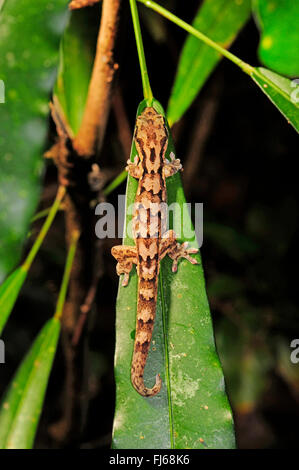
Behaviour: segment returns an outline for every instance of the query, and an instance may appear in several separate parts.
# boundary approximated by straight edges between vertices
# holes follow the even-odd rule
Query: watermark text
[[[146,200],[133,203],[126,207],[124,195],[119,195],[118,200],[117,217],[116,210],[113,204],[106,202],[102,202],[97,205],[95,209],[95,214],[100,216],[96,224],[95,229],[96,236],[100,239],[111,238],[127,238],[131,239],[140,238],[154,238],[166,236],[170,228],[174,231],[177,239],[182,239],[190,242],[197,241],[198,246],[201,247],[203,240],[203,203],[188,203],[180,204],[175,202],[169,205],[165,202],[151,202]],[[124,227],[125,215],[129,216],[127,223]],[[191,215],[194,222],[192,224]]]

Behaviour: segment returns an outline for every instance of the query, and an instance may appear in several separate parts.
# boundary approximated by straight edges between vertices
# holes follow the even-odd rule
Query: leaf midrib
[[[162,316],[163,334],[164,345],[165,359],[165,376],[167,389],[168,407],[169,419],[170,435],[170,439],[171,449],[175,449],[174,440],[173,415],[172,410],[171,389],[170,378],[169,362],[168,343],[167,324],[166,311],[166,307],[163,288],[163,284],[162,277],[163,266],[162,265],[160,270],[159,277],[161,297]]]

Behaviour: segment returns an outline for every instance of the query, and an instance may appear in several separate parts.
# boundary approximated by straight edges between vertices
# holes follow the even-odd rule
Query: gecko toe
[[[128,285],[129,279],[129,274],[125,273],[124,278],[122,282],[122,286],[125,287]]]
[[[191,248],[186,251],[190,254],[194,254],[198,253],[199,250],[196,248]]]

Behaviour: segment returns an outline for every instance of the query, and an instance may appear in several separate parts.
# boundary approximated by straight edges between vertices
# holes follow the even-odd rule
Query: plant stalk
[[[67,257],[65,267],[63,278],[56,307],[55,318],[59,320],[62,314],[69,282],[71,270],[73,263],[74,257],[76,252],[77,244],[80,233],[77,230],[73,232]]]
[[[26,271],[28,271],[40,247],[43,242],[59,208],[61,202],[64,197],[67,189],[63,186],[59,186],[56,197],[54,202],[49,212],[46,220],[43,225],[41,230],[38,235],[25,261],[21,267]]]
[[[141,3],[160,14],[180,27],[196,37],[225,57],[234,63],[250,76],[253,72],[255,68],[248,64],[215,42],[204,34],[199,31],[164,8],[153,1],[149,0],[137,0]]]
[[[146,62],[141,32],[136,0],[130,0],[130,5],[133,24],[137,49],[140,67],[143,89],[144,99],[150,103],[153,99],[153,95],[151,89],[148,75]]]

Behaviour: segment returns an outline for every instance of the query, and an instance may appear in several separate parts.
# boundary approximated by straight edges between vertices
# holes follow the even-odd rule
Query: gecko
[[[152,107],[146,107],[141,114],[137,117],[134,136],[137,153],[133,162],[128,159],[126,169],[130,175],[138,180],[138,186],[135,198],[132,229],[135,246],[118,245],[112,248],[111,253],[117,261],[116,271],[118,275],[124,274],[122,286],[128,286],[129,276],[134,264],[137,268],[138,286],[136,329],[132,362],[131,367],[131,382],[136,391],[144,397],[150,397],[159,393],[162,385],[160,374],[156,375],[155,385],[151,388],[146,387],[144,381],[144,371],[152,337],[156,310],[160,261],[167,255],[173,260],[172,271],[176,272],[179,258],[183,257],[193,264],[198,264],[197,260],[190,255],[199,252],[196,248],[187,248],[188,243],[178,243],[173,230],[163,232],[165,213],[163,204],[167,202],[166,179],[182,169],[181,161],[171,152],[169,161],[165,156],[168,145],[168,133],[164,116],[160,114]]]

